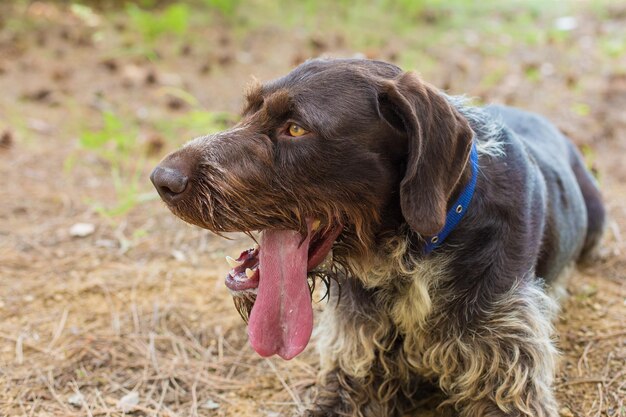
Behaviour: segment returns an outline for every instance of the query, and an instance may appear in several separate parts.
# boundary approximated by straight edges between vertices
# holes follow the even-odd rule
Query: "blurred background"
[[[249,348],[245,329],[222,282],[227,269],[224,255],[236,255],[249,244],[246,238],[221,239],[176,219],[158,199],[147,177],[162,156],[192,138],[232,126],[238,119],[244,87],[254,78],[269,81],[311,57],[363,57],[393,62],[452,94],[466,94],[477,104],[496,102],[527,108],[550,117],[579,147],[602,185],[611,217],[602,261],[575,274],[569,287],[571,294],[557,321],[559,346],[564,355],[556,382],[561,416],[626,416],[626,258],[624,236],[626,220],[626,2],[605,0],[581,1],[302,0],[298,2],[260,0],[126,1],[0,1],[0,416],[121,416],[297,416],[310,401],[318,363],[313,343],[295,360],[261,359]],[[434,416],[436,399],[425,399],[420,416]]]

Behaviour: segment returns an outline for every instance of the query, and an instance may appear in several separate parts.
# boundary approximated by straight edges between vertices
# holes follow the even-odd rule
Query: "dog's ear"
[[[402,214],[411,228],[422,235],[432,235],[437,233],[445,226],[447,202],[460,179],[469,157],[473,133],[466,119],[450,104],[446,98],[433,87],[426,84],[414,72],[406,72],[395,79],[382,82],[378,98],[380,115],[392,127],[405,133],[408,141],[405,173],[400,185],[400,198]]]

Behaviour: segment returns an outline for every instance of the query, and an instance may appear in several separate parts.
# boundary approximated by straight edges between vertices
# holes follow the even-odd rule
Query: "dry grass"
[[[182,53],[167,40],[160,46],[161,60],[152,61],[119,52],[126,35],[114,31],[112,22],[104,23],[105,41],[84,43],[84,33],[92,35],[94,29],[61,19],[42,18],[34,30],[22,32],[6,27],[0,35],[0,67],[0,295],[0,416],[119,416],[124,414],[158,416],[293,416],[310,402],[317,366],[313,346],[292,362],[260,358],[248,347],[246,331],[222,282],[224,255],[235,253],[247,244],[239,236],[229,242],[178,222],[158,201],[144,203],[123,216],[108,220],[96,213],[89,199],[109,204],[115,195],[107,162],[96,154],[79,150],[76,139],[84,127],[98,126],[102,107],[136,117],[140,139],[158,134],[153,120],[172,119],[191,110],[172,105],[163,89],[172,85],[192,93],[207,109],[236,111],[240,104],[240,92],[253,73],[263,80],[281,74],[302,57],[322,52],[343,55],[354,53],[335,33],[286,35],[285,29],[277,27],[240,36],[221,26],[198,33],[210,41],[193,43],[192,52]],[[626,105],[626,56],[602,56],[603,37],[626,37],[624,17],[605,21],[581,11],[578,28],[570,41],[516,47],[504,56],[444,38],[424,52],[437,65],[423,72],[427,79],[450,90],[535,109],[552,118],[581,145],[586,145],[601,176],[612,218],[602,261],[574,275],[557,327],[563,358],[556,385],[563,416],[626,416],[626,165],[626,123],[622,114]],[[370,56],[390,60],[400,50],[416,47],[389,30],[389,44],[364,51]],[[95,225],[95,232],[83,238],[71,236],[70,228],[79,221]],[[162,154],[188,138],[165,138]],[[488,32],[475,31],[475,45],[494,39]],[[71,172],[63,169],[70,155],[79,159]],[[157,160],[149,155],[142,179]],[[587,102],[589,115],[580,115],[586,109],[569,104]],[[539,82],[526,75],[540,71]],[[144,141],[133,152],[144,154]],[[497,73],[497,82],[482,82]],[[16,10],[4,8],[5,17]],[[146,84],[148,74],[157,80]],[[419,416],[433,415],[425,409]]]

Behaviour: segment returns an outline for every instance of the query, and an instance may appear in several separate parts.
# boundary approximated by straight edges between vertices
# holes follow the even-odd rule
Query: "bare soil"
[[[101,127],[103,108],[134,120],[138,140],[127,163],[141,162],[141,192],[152,192],[147,175],[160,157],[202,131],[169,138],[157,125],[198,109],[238,113],[243,89],[253,76],[264,81],[279,76],[310,55],[352,56],[357,53],[417,68],[428,81],[453,93],[530,109],[548,116],[581,147],[600,180],[611,218],[600,261],[574,273],[568,286],[570,294],[556,323],[562,359],[555,385],[563,416],[626,416],[626,132],[626,53],[608,54],[605,45],[626,40],[626,9],[616,4],[601,16],[586,6],[576,10],[577,25],[564,39],[547,37],[534,45],[522,44],[512,35],[469,26],[456,36],[443,34],[419,52],[430,60],[425,69],[407,55],[420,33],[399,35],[387,27],[386,42],[370,48],[355,48],[346,33],[333,30],[297,30],[272,22],[243,31],[235,23],[214,18],[212,24],[194,28],[194,37],[186,43],[168,36],[156,42],[157,58],[129,52],[136,40],[124,15],[95,12],[101,21],[94,27],[65,6],[47,2],[33,2],[30,6],[2,4],[0,12],[0,416],[123,416],[125,406],[131,415],[188,416],[294,416],[310,402],[318,364],[313,342],[300,357],[290,361],[259,358],[249,347],[244,326],[223,283],[225,254],[236,254],[249,243],[240,235],[226,241],[178,220],[156,199],[139,204],[121,216],[104,217],[93,207],[115,203],[116,193],[109,160],[78,145],[81,132]],[[70,231],[77,222],[95,226],[81,238]],[[553,16],[538,15],[536,25],[554,25]],[[179,97],[182,90],[196,98],[196,105]],[[416,26],[432,24],[428,13]],[[426,406],[419,416],[437,415]],[[504,54],[488,46],[506,45]]]

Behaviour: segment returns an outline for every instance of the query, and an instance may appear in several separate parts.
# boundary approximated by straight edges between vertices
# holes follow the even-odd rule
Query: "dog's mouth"
[[[319,221],[308,219],[307,224],[307,232],[306,236],[295,230],[280,230],[270,229],[262,231],[259,245],[245,251],[236,259],[227,257],[231,269],[226,277],[225,283],[235,297],[254,299],[254,304],[250,313],[248,328],[250,342],[255,351],[262,356],[278,355],[285,359],[291,359],[303,351],[309,341],[313,326],[313,314],[310,290],[308,282],[308,273],[322,263],[330,251],[342,228],[340,224],[321,226]]]

